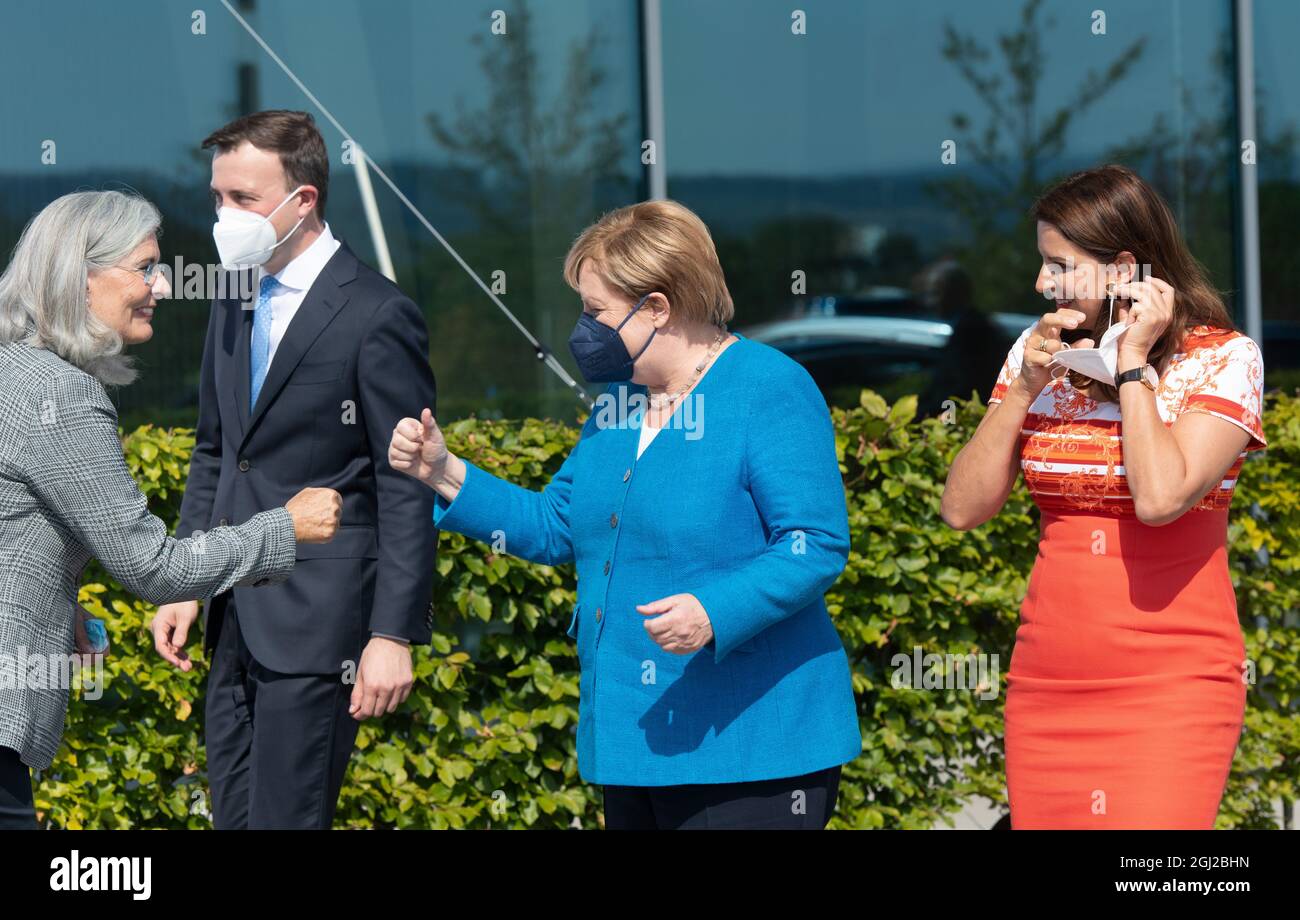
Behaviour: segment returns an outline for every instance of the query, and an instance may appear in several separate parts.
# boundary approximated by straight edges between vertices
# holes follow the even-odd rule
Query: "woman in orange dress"
[[[1027,588],[1007,678],[1005,742],[1011,824],[1018,829],[1212,828],[1242,725],[1246,694],[1245,653],[1226,553],[1227,516],[1235,482],[1247,451],[1266,447],[1261,417],[1263,366],[1258,344],[1236,330],[1219,296],[1186,248],[1166,203],[1128,168],[1110,165],[1074,174],[1046,192],[1033,207],[1042,266],[1035,288],[1057,305],[1017,339],[995,384],[986,415],[950,470],[942,502],[943,519],[958,530],[976,527],[998,513],[1021,471],[1041,516],[1040,547]],[[1054,360],[1065,349],[1093,348],[1111,323],[1126,325],[1105,371],[1088,378]]]

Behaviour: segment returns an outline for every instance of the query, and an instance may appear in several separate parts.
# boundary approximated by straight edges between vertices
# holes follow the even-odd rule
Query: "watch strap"
[[[1150,389],[1154,389],[1146,378],[1146,373],[1150,365],[1146,364],[1118,373],[1116,377],[1116,389],[1123,384],[1132,381],[1141,381]]]
[[[1131,381],[1138,381],[1142,380],[1145,365],[1127,370],[1116,375],[1116,387]]]

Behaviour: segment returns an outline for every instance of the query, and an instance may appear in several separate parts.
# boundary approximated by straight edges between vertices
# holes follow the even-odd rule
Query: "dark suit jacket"
[[[232,298],[213,301],[201,368],[200,415],[178,530],[180,536],[245,521],[260,511],[281,506],[303,487],[330,487],[342,493],[341,526],[331,543],[298,545],[294,572],[281,585],[233,588],[242,634],[254,658],[267,668],[288,673],[338,673],[346,660],[356,662],[372,631],[403,637],[418,645],[431,641],[432,591],[437,534],[432,522],[433,491],[389,466],[386,458],[392,430],[401,418],[435,406],[435,380],[429,364],[427,328],[421,310],[387,279],[359,261],[343,242],[314,282],[279,343],[255,406],[250,414],[250,341],[254,306]],[[205,651],[213,647],[230,591],[209,601],[204,617]]]

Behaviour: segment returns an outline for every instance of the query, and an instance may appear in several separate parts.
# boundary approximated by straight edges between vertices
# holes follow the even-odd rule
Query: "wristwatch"
[[[1152,392],[1156,389],[1159,379],[1154,367],[1150,363],[1119,373],[1116,378],[1116,388],[1127,382],[1141,380]]]

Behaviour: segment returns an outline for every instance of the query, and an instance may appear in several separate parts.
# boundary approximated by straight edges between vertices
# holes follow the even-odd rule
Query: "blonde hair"
[[[578,291],[580,270],[587,259],[605,283],[633,301],[653,291],[666,295],[674,315],[688,321],[723,326],[734,317],[734,307],[710,233],[701,219],[686,207],[672,200],[656,200],[632,205],[608,212],[579,235],[565,259],[564,278],[573,289]]]

